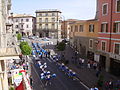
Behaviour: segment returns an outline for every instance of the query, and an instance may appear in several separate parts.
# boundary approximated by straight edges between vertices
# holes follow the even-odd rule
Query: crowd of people
[[[61,63],[58,63],[59,69],[63,71],[64,73],[65,71],[65,74],[72,78],[74,80],[76,80],[77,76],[75,72],[70,69],[66,66],[65,67],[64,63],[60,64]]]
[[[56,77],[56,76],[55,72],[53,75],[47,68],[47,64],[45,63],[41,64],[43,63],[41,61],[37,61],[37,65],[36,63],[37,67],[39,67],[41,75],[40,73],[40,77],[42,81],[43,79],[46,83],[45,84],[47,87],[48,83],[51,84],[50,80],[52,80],[50,79]]]

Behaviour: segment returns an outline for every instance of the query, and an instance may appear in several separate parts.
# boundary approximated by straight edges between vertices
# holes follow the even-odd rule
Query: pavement
[[[71,58],[75,56],[75,51],[68,45],[66,45],[66,48],[64,52],[65,60],[68,60],[69,62],[70,63],[66,65],[69,67],[78,74],[78,76],[81,81],[82,82],[87,86],[90,88],[96,86],[98,79],[98,77],[96,77],[96,69],[95,71],[92,67],[91,69],[87,68],[87,64],[84,64],[84,67],[80,68],[78,62],[77,62],[74,64],[72,60],[74,60]],[[109,80],[115,81],[119,79],[120,81],[120,78],[114,76],[109,73],[105,72],[104,69],[101,71],[101,75],[103,75],[104,79],[104,81],[111,81]],[[86,59],[85,61],[87,62]],[[102,90],[104,90],[103,88]]]

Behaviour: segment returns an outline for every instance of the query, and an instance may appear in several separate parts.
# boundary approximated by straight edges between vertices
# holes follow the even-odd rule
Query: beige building
[[[8,73],[7,68],[7,60],[12,59],[20,58],[18,57],[19,51],[19,50],[16,44],[16,40],[13,29],[12,28],[12,22],[9,22],[8,19],[9,10],[11,9],[11,0],[0,0],[0,90],[8,90],[8,86],[7,71]]]
[[[98,40],[97,42],[98,32],[98,21],[95,19],[91,19],[93,20],[81,20],[74,22],[70,23],[70,31],[71,29],[70,34],[70,44],[75,50],[79,52],[80,56],[80,57],[85,58],[87,58],[93,60],[93,61],[97,59],[95,59],[96,55],[97,54],[95,54],[97,50],[97,44]]]
[[[22,14],[14,14],[10,16],[9,19],[12,20],[13,24],[13,28],[17,34],[18,32],[22,34],[22,36],[32,36],[34,31],[35,31],[35,17],[31,16],[32,15]]]
[[[51,10],[37,10],[36,13],[36,31],[37,33],[36,34],[41,37],[48,37],[60,39],[61,37],[61,11],[57,10],[53,10],[49,9]]]

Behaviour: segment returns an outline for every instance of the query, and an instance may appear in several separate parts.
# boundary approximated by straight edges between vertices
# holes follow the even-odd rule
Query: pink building
[[[98,53],[97,53],[99,57],[99,61],[100,65],[106,69],[106,71],[113,73],[115,75],[120,76],[120,0],[97,0],[97,15],[96,15],[99,21],[99,25],[98,40]]]

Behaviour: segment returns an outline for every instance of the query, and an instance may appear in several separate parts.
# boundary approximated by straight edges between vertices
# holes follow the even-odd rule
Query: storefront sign
[[[94,54],[94,60],[97,62],[99,62],[100,55],[96,54]]]

